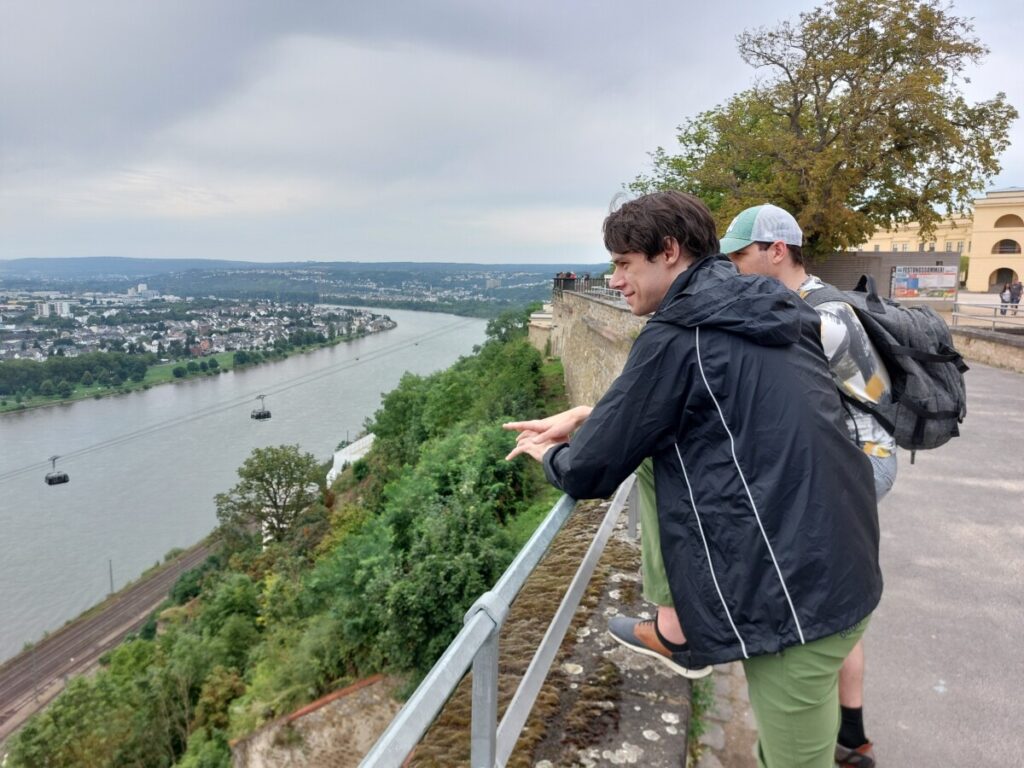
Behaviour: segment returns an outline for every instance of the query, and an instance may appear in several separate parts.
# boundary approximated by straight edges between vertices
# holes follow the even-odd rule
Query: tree
[[[241,481],[227,493],[217,494],[215,498],[218,518],[223,527],[234,530],[260,528],[265,536],[277,541],[284,541],[292,524],[318,496],[319,472],[318,464],[313,454],[301,452],[298,445],[282,445],[255,449],[237,471]]]
[[[533,304],[526,308],[517,308],[504,311],[499,316],[488,321],[485,332],[488,339],[504,342],[526,335],[530,314],[540,309],[540,304]]]
[[[744,207],[769,201],[793,211],[804,230],[806,249],[812,254],[825,254],[863,243],[878,227],[889,229],[902,222],[918,221],[926,236],[943,217],[968,211],[972,198],[1000,168],[998,157],[1008,145],[1008,128],[1018,114],[1001,92],[988,100],[969,105],[961,92],[967,66],[979,63],[988,51],[973,34],[972,21],[952,15],[943,0],[834,0],[776,28],[742,32],[737,39],[740,53],[746,63],[767,73],[764,80],[717,107],[684,122],[678,134],[679,154],[673,155],[660,148],[653,154],[654,172],[630,185],[637,192],[676,187],[705,199],[722,227]]]

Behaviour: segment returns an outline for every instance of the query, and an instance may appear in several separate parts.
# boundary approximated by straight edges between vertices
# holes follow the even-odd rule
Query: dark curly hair
[[[603,227],[605,248],[610,252],[619,254],[641,252],[651,259],[666,249],[666,238],[673,238],[692,259],[719,252],[719,242],[711,213],[701,200],[694,196],[673,190],[648,194],[623,204],[605,219]]]

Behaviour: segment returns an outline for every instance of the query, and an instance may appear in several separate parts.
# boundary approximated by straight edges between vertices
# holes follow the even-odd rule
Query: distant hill
[[[29,258],[10,260],[0,260],[0,276],[73,279],[82,278],[116,278],[133,279],[174,272],[193,270],[230,269],[246,269],[262,265],[249,262],[196,259],[152,259],[113,257],[78,257],[74,258]]]
[[[94,278],[131,280],[166,274],[192,271],[251,270],[323,270],[333,272],[408,272],[431,273],[488,272],[519,272],[550,275],[560,271],[589,272],[599,275],[607,266],[607,262],[596,264],[482,264],[439,262],[373,262],[349,261],[327,262],[279,262],[273,263],[204,259],[153,259],[114,257],[75,257],[71,258],[30,258],[0,261],[0,277],[68,279],[85,279]]]

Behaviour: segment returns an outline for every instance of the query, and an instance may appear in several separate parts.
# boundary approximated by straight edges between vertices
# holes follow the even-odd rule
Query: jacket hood
[[[739,275],[734,266],[724,255],[701,257],[675,280],[661,304],[649,322],[658,322],[691,328],[699,326],[713,327],[745,337],[762,346],[786,346],[795,343],[801,336],[801,325],[807,318],[800,310],[798,296],[775,279],[759,275]]]

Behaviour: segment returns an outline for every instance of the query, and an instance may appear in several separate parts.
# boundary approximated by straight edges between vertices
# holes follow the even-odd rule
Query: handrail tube
[[[569,496],[563,495],[549,513],[492,588],[491,593],[497,593],[504,605],[510,605],[530,574],[537,565],[562,527],[575,506],[576,501]],[[487,596],[486,592],[477,602],[483,602]]]
[[[496,762],[479,764],[504,768],[516,744],[579,604],[619,517],[631,494],[634,483],[634,476],[630,476],[619,488],[572,581],[512,699],[497,730],[496,738],[497,744]],[[475,760],[472,765],[477,768]]]

